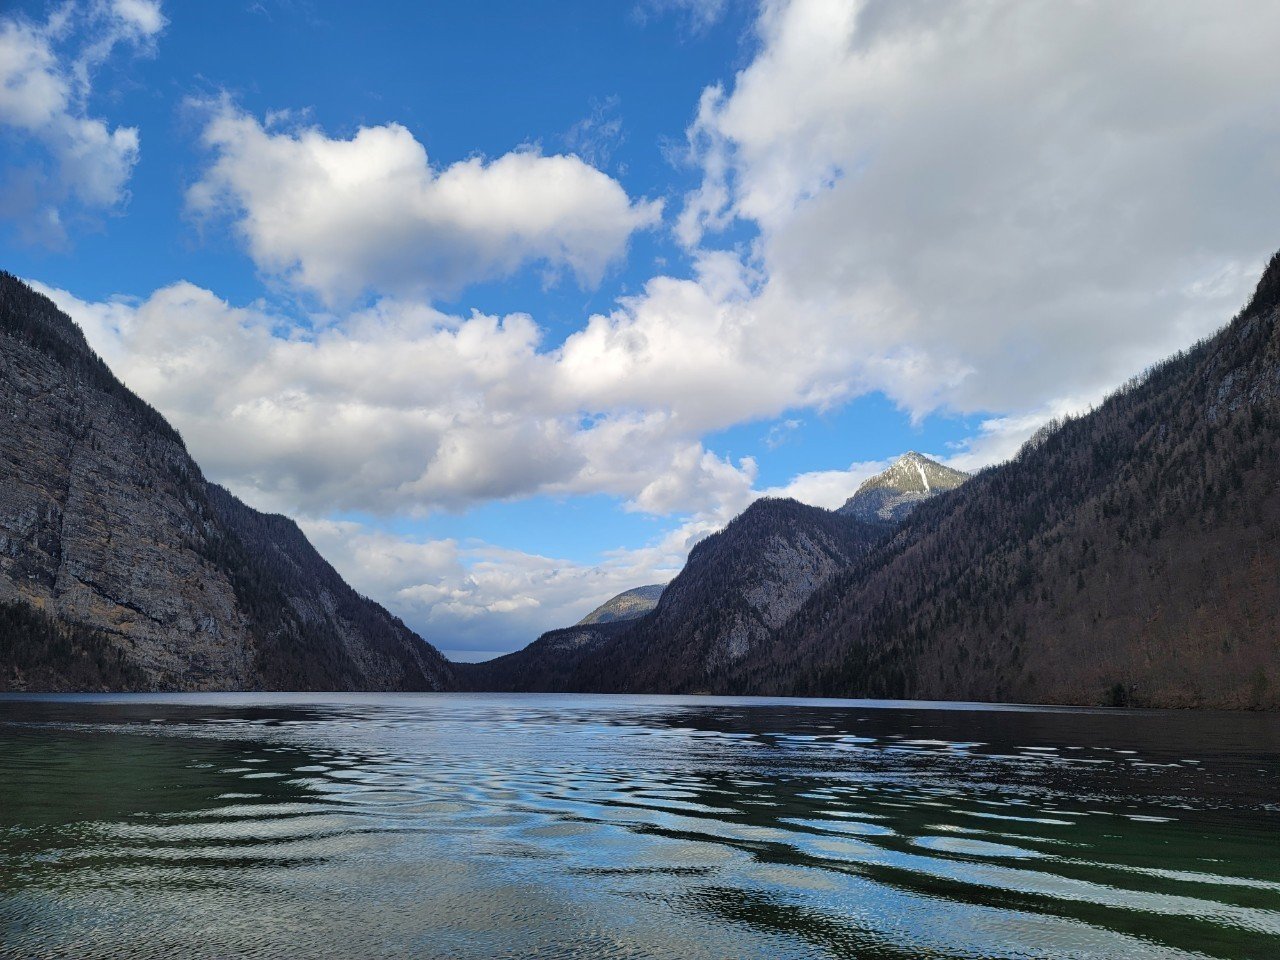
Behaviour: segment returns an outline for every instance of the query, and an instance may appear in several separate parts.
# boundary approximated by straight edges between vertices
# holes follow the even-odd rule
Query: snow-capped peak
[[[968,474],[945,466],[915,451],[908,451],[896,459],[886,470],[864,482],[839,512],[867,520],[894,521],[902,519],[921,501],[943,491],[952,489],[968,479]]]

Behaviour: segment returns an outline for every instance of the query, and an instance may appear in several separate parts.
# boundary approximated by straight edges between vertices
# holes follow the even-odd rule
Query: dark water
[[[549,957],[1070,957],[1280,957],[1280,716],[935,707],[846,702],[474,695],[187,696],[0,699],[0,954],[6,957]]]

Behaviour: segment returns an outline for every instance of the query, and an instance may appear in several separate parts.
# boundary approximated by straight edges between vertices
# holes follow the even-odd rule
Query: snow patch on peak
[[[921,463],[915,461],[915,465],[918,471],[926,492],[931,492],[930,482],[924,467]]]

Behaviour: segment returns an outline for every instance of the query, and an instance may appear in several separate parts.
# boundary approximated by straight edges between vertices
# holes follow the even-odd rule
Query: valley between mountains
[[[114,377],[69,318],[11,274],[0,279],[0,690],[460,690],[795,695],[1247,709],[1280,709],[1280,256],[1272,260],[1248,306],[1220,332],[1126,384],[1089,414],[1046,426],[1010,461],[969,476],[914,452],[905,454],[833,512],[790,500],[762,499],[696,547],[673,582],[629,590],[572,626],[544,634],[519,651],[482,664],[451,663],[386,609],[351,589],[288,518],[256,512],[204,477],[173,427]]]

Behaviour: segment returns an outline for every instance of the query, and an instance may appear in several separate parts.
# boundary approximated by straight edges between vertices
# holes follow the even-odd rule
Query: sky
[[[11,0],[0,8],[0,265],[48,294],[77,321],[116,374],[176,425],[203,471],[256,508],[291,515],[341,574],[455,659],[477,660],[518,648],[627,588],[671,579],[693,545],[764,494],[833,508],[896,456],[911,448],[970,471],[1008,458],[1047,419],[1086,411],[1122,382],[1223,325],[1244,303],[1280,236],[1280,6],[1273,3],[671,0],[539,4],[237,0],[214,4],[151,0]]]

